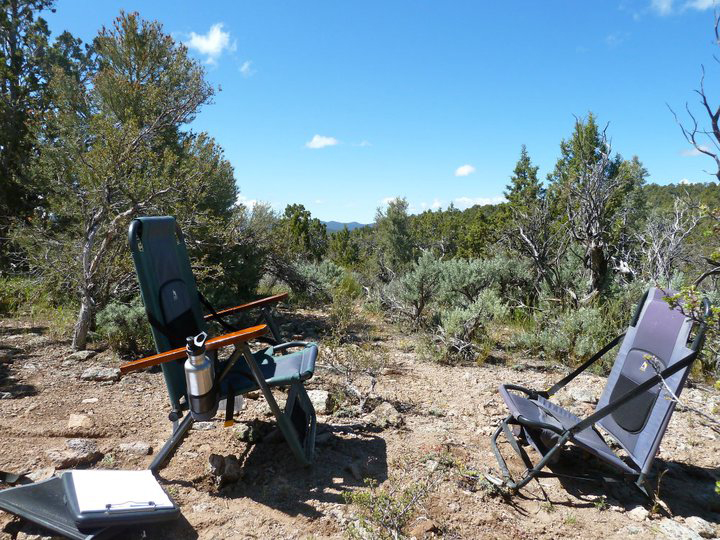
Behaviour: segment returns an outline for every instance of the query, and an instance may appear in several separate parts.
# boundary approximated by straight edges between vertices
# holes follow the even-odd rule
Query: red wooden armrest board
[[[234,307],[219,311],[216,315],[223,316],[227,316],[238,312],[260,307],[270,304],[278,303],[288,297],[288,293],[282,293],[253,301]],[[214,314],[205,315],[205,320],[211,320],[215,318]]]
[[[213,350],[245,341],[249,341],[261,336],[268,332],[268,327],[265,323],[260,325],[255,326],[209,339],[205,344],[206,350]],[[126,363],[120,366],[121,375],[140,369],[149,367],[173,360],[183,358],[187,355],[185,347],[181,347],[145,358]]]

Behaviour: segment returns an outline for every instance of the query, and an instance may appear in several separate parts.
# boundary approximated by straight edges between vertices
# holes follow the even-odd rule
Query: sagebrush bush
[[[121,355],[138,355],[153,349],[153,341],[144,306],[140,298],[136,297],[129,305],[115,301],[107,305],[103,310],[98,313],[96,321],[97,327],[96,334],[102,339],[107,342],[110,347]]]
[[[430,252],[425,252],[412,267],[409,271],[399,278],[394,280],[385,287],[385,298],[390,304],[390,308],[396,310],[401,317],[418,327],[423,325],[427,309],[438,293],[442,267],[440,261]]]
[[[363,292],[362,287],[356,277],[351,272],[345,271],[337,285],[332,291],[332,304],[330,310],[330,318],[333,332],[336,338],[342,340],[348,332],[355,318],[355,303],[361,296]]]
[[[309,262],[298,263],[297,268],[298,273],[305,282],[301,290],[294,290],[295,294],[301,299],[316,302],[328,302],[332,300],[332,294],[334,289],[339,286],[345,273],[344,269],[330,260],[325,260],[319,263]]]

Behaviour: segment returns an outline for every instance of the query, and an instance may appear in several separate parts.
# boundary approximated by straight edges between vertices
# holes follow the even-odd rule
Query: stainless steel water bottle
[[[205,342],[208,336],[204,331],[196,336],[187,337],[187,345],[186,349],[188,357],[184,365],[190,413],[195,421],[205,421],[210,419],[216,414],[218,406],[217,393],[214,383],[214,367],[212,361],[206,355]]]

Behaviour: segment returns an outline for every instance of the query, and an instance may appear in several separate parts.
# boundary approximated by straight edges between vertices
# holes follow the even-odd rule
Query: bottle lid
[[[195,354],[201,353],[205,351],[205,342],[208,336],[206,332],[202,332],[195,336],[189,336],[186,338],[187,348],[186,346],[188,352]]]

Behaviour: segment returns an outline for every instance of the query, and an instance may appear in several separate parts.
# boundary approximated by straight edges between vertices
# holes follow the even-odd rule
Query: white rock
[[[715,538],[716,534],[715,527],[709,522],[699,517],[695,516],[692,516],[685,518],[685,524],[688,528],[692,530],[704,538]]]
[[[388,402],[383,402],[374,409],[370,414],[365,417],[366,422],[381,428],[385,428],[389,426],[400,427],[403,423],[403,418],[397,410]]]
[[[648,510],[641,506],[638,506],[627,512],[627,516],[634,521],[641,522],[648,518],[649,514]]]
[[[140,441],[128,443],[122,443],[117,447],[120,451],[128,454],[144,456],[152,453],[152,448],[150,444]]]
[[[82,380],[93,381],[116,381],[120,379],[120,370],[117,368],[102,367],[96,366],[85,369],[80,377]]]
[[[662,533],[668,538],[675,540],[702,540],[702,537],[697,533],[691,529],[668,518],[665,518],[659,522],[659,527]]]
[[[66,357],[65,361],[85,361],[95,356],[97,353],[96,351],[88,350],[78,351],[73,353]]]
[[[92,397],[94,398],[87,398],[82,400],[82,403],[85,404],[91,404],[96,403],[98,402],[98,398]]]
[[[334,401],[330,393],[324,390],[311,390],[307,392],[309,398],[313,405],[317,414],[331,414],[334,409]]]
[[[93,420],[89,416],[81,414],[71,414],[68,421],[67,427],[70,429],[75,429],[79,428],[88,429],[93,428],[94,424]]]
[[[192,430],[204,431],[216,429],[217,425],[217,424],[212,421],[205,421],[203,422],[194,422],[192,426]]]

